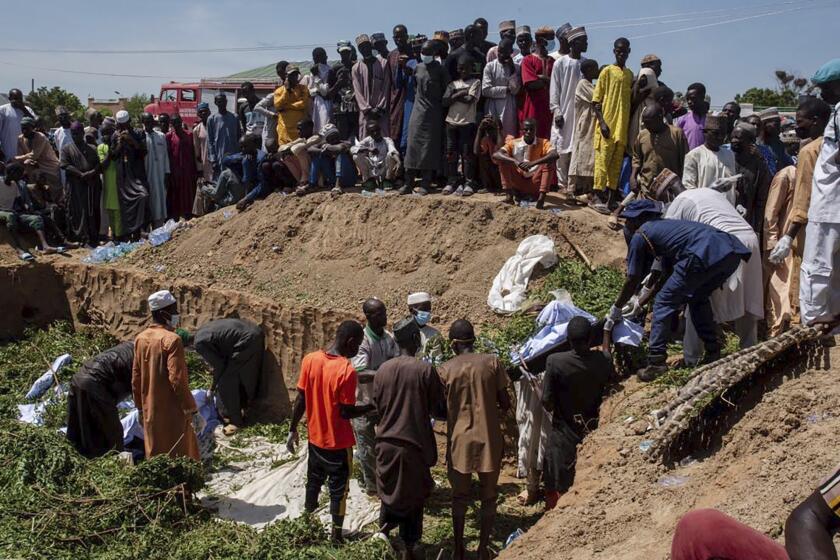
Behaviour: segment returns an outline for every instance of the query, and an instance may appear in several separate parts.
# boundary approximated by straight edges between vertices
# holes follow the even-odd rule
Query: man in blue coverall
[[[694,326],[705,347],[705,364],[718,359],[721,351],[709,298],[737,269],[740,263],[749,259],[751,252],[735,237],[705,224],[680,220],[660,219],[661,207],[653,201],[633,201],[620,216],[626,219],[626,227],[631,235],[627,258],[627,277],[623,288],[607,317],[604,329],[611,330],[614,324],[622,320],[622,307],[632,299],[643,277],[645,262],[655,257],[658,263],[653,266],[651,285],[662,285],[659,290],[654,289],[630,305],[643,307],[655,293],[648,356],[648,366],[639,372],[639,380],[649,381],[666,372],[666,346],[669,340],[672,321],[684,304],[689,306]]]

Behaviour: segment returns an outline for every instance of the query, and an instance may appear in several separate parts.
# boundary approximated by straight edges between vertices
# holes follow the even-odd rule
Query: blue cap
[[[635,218],[643,215],[647,213],[660,214],[662,213],[662,206],[657,202],[650,200],[635,200],[626,206],[620,216],[623,218]]]
[[[811,79],[812,82],[816,84],[822,84],[837,80],[840,80],[840,58],[836,58],[826,63],[821,67],[818,70]]]
[[[209,111],[209,104],[206,102],[199,102],[197,106],[197,110],[208,109]]]

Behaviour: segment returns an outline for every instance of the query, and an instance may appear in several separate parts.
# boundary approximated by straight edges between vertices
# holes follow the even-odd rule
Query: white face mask
[[[169,322],[169,326],[174,329],[175,327],[176,329],[180,322],[180,315],[178,314],[174,314],[170,316]]]
[[[432,63],[435,59],[436,58],[432,55],[421,55],[421,59],[424,64],[428,64]]]

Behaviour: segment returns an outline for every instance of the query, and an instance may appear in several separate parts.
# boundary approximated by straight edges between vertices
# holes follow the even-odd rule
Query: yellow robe
[[[603,117],[610,130],[610,136],[607,140],[601,135],[600,127],[596,126],[594,137],[595,159],[594,184],[595,190],[616,189],[619,181],[622,162],[628,143],[629,124],[631,113],[631,92],[633,80],[633,72],[626,68],[620,68],[615,65],[609,65],[601,71],[592,96],[593,103],[600,103]]]
[[[278,145],[286,144],[299,137],[297,125],[305,116],[309,110],[311,99],[307,88],[303,84],[299,84],[290,90],[285,86],[281,86],[276,89],[274,95],[274,105],[278,113],[277,127]]]
[[[132,377],[132,386],[134,400],[143,421],[145,452],[147,458],[167,453],[174,457],[185,456],[200,460],[197,437],[192,427],[192,414],[198,410],[189,388],[188,375],[183,345],[179,336],[164,326],[154,324],[136,336]]]

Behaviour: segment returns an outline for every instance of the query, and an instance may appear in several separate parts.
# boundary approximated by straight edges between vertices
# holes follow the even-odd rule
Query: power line
[[[42,67],[13,63],[5,61],[0,61],[0,64],[4,65],[36,70],[65,73],[74,74],[113,77],[136,78],[154,78],[172,80],[176,79],[181,80],[197,81],[201,79],[200,77],[178,77],[158,75],[124,74],[76,70]]]

